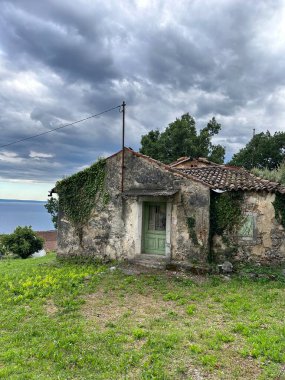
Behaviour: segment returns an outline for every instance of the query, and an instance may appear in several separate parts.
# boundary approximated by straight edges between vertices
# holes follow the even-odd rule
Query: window
[[[149,205],[149,213],[148,226],[148,230],[163,231],[165,230],[166,226],[166,206],[165,204],[162,204],[158,205]]]
[[[252,239],[254,238],[255,220],[255,216],[253,215],[245,215],[245,217],[240,228],[238,232],[238,236],[239,236],[242,238]]]

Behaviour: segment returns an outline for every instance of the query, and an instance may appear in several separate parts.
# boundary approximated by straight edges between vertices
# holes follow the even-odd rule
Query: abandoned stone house
[[[69,219],[64,209],[60,208],[58,224],[58,253],[59,257],[84,256],[106,259],[129,260],[146,260],[150,258],[181,265],[205,265],[211,260],[221,262],[225,260],[238,261],[248,261],[264,263],[279,263],[285,261],[285,231],[274,203],[276,196],[283,196],[285,189],[280,184],[261,179],[243,169],[214,164],[205,159],[192,160],[185,157],[169,166],[125,147],[124,152],[123,187],[122,192],[122,151],[108,157],[105,161],[104,191],[108,194],[108,202],[103,202],[102,197],[97,197],[87,222],[82,226],[80,234],[76,233],[75,227]],[[225,200],[220,209],[216,208],[221,199]]]

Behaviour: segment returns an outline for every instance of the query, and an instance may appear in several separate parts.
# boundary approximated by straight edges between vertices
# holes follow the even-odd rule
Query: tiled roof
[[[213,162],[208,160],[207,158],[203,157],[194,158],[188,157],[181,157],[176,161],[169,164],[169,166],[174,167],[180,164],[184,163],[188,161],[197,161],[205,164],[214,166],[218,166],[219,164]]]
[[[253,191],[261,191],[276,192],[285,193],[285,187],[276,182],[272,182],[268,180],[262,179],[250,173],[242,168],[222,166],[212,166],[196,168],[182,169],[176,169],[183,173],[191,176],[211,186],[211,188],[216,189],[228,191],[234,190]]]

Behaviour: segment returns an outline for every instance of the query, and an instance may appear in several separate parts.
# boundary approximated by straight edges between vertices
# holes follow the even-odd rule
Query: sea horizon
[[[55,229],[53,224],[51,220],[51,215],[47,211],[44,206],[47,202],[45,201],[32,200],[12,199],[0,199],[0,234],[11,233],[14,231],[17,226],[31,226],[33,230],[38,231],[47,231]]]
[[[29,200],[17,199],[10,199],[0,198],[0,202],[28,202],[43,203],[47,203],[47,201],[34,200],[30,199]]]

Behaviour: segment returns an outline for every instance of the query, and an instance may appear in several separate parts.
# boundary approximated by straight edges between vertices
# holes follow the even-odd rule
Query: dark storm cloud
[[[89,33],[85,34],[81,34],[82,30],[81,25],[76,25],[74,20],[70,23],[60,23],[47,17],[44,13],[37,15],[30,13],[33,8],[33,4],[31,1],[29,7],[24,7],[25,2],[18,3],[19,7],[4,2],[2,12],[2,25],[1,30],[3,37],[3,44],[6,49],[13,52],[13,56],[20,61],[22,57],[27,55],[32,59],[57,70],[69,80],[76,80],[80,78],[90,81],[99,82],[115,78],[118,74],[116,71],[113,60],[104,41],[104,30],[94,28],[92,36]],[[63,22],[67,19],[63,16]]]
[[[42,2],[35,0],[0,1],[0,100],[2,112],[0,116],[1,145],[66,124],[127,101],[127,145],[138,150],[141,135],[154,128],[162,129],[177,117],[188,111],[196,118],[198,127],[203,127],[213,115],[223,126],[223,130],[216,140],[227,147],[228,158],[248,141],[255,127],[257,132],[264,130],[282,130],[285,126],[285,96],[285,38],[284,1],[203,0],[171,2],[155,1],[128,1],[120,2],[79,0],[75,2],[50,0]],[[14,145],[0,150],[0,178],[44,180],[53,181],[95,161],[96,157],[110,154],[120,149],[121,123],[121,114],[116,110],[99,118],[32,140]]]

